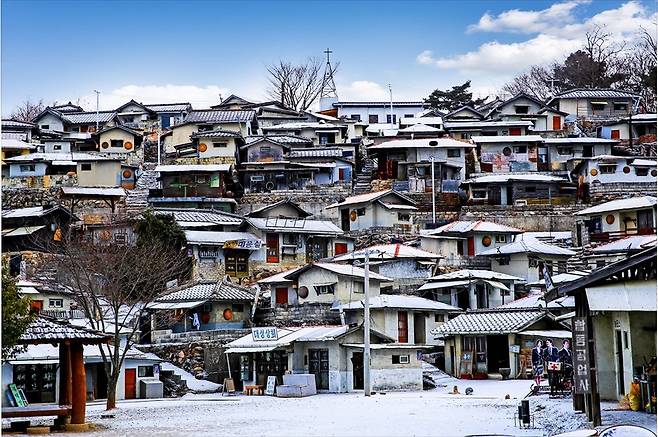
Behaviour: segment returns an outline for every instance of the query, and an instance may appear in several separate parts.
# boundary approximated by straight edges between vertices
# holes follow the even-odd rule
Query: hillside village
[[[574,407],[596,417],[591,399],[621,400],[636,376],[653,385],[654,397],[646,408],[655,412],[656,270],[656,113],[641,112],[638,94],[620,89],[569,89],[543,101],[524,93],[444,112],[423,101],[343,101],[334,86],[313,110],[298,111],[277,101],[255,102],[232,94],[207,109],[181,103],[128,101],[115,109],[100,111],[70,103],[47,107],[31,120],[2,119],[2,255],[20,292],[39,315],[26,349],[3,363],[2,393],[13,383],[31,404],[76,402],[92,401],[109,397],[102,346],[110,338],[121,339],[112,346],[124,354],[116,381],[116,400],[179,396],[192,389],[228,390],[259,394],[274,376],[279,396],[307,386],[289,375],[312,375],[316,392],[340,393],[364,390],[364,353],[369,353],[372,391],[423,390],[433,386],[424,366],[429,363],[451,376],[466,379],[532,379],[531,353],[537,339],[552,339],[557,346],[572,338],[573,320],[585,320],[596,346],[587,352],[594,370],[581,377],[594,386],[574,393]],[[106,312],[81,302],[82,292],[58,276],[57,261],[61,247],[74,240],[101,247],[137,246],[139,224],[145,216],[166,218],[182,231],[189,274],[168,284],[141,305],[125,305]],[[84,375],[84,391],[68,391],[71,375],[62,374],[63,357],[80,357],[72,377]],[[79,338],[86,346],[68,345],[68,338]],[[12,405],[3,395],[3,408]]]

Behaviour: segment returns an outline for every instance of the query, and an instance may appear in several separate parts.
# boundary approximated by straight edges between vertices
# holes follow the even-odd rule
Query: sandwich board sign
[[[276,376],[268,376],[267,381],[266,389],[265,390],[265,394],[268,395],[273,396],[274,394],[276,383]]]

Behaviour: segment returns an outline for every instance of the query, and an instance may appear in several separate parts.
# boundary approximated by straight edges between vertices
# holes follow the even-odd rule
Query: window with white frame
[[[200,246],[199,249],[199,258],[204,259],[206,259],[217,258],[219,254],[219,248],[215,246]]]
[[[25,165],[20,165],[20,171],[23,172],[34,172],[35,170],[35,165],[33,164],[23,164]]]
[[[599,168],[602,174],[612,174],[616,173],[617,165],[615,164],[601,164],[600,163]]]
[[[49,300],[49,307],[54,308],[63,308],[63,299],[59,298],[52,298],[50,299]]]
[[[335,284],[327,284],[323,285],[315,285],[314,287],[314,291],[315,289],[317,295],[330,294],[334,294],[335,292]]]
[[[447,157],[452,158],[456,158],[461,156],[461,150],[459,149],[448,149],[447,152]]]
[[[504,234],[497,234],[495,237],[495,242],[498,243],[506,243],[507,241],[507,236]]]

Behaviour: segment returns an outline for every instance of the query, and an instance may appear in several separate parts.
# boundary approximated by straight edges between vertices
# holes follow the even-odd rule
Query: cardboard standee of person
[[[276,380],[276,376],[268,376],[267,381],[266,389],[265,390],[265,394],[268,395],[273,396],[275,392]]]

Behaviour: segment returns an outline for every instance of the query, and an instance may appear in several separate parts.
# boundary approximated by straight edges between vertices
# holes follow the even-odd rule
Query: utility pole
[[[156,134],[157,136],[157,162],[158,166],[161,165],[161,120],[162,119],[158,118],[158,122]],[[220,96],[220,102],[221,100],[221,94]]]
[[[388,85],[389,89],[390,101],[390,115],[391,123],[389,124],[393,125],[394,123],[393,103],[392,92],[392,88],[390,82]]]
[[[364,391],[366,397],[370,397],[371,393],[370,364],[370,317],[369,294],[369,250],[365,249],[364,270],[364,346],[363,358],[364,362]]]
[[[99,101],[100,91],[96,90],[93,91],[95,92],[97,97],[96,108],[96,132],[100,131],[99,130]]]
[[[431,168],[432,190],[432,211],[433,223],[436,224],[436,208],[435,187],[435,168],[434,157],[432,154],[431,159]]]

